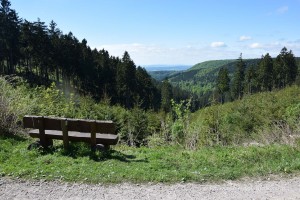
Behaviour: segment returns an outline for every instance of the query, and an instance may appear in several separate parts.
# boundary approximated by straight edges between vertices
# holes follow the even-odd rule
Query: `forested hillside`
[[[151,71],[147,72],[151,75],[151,77],[158,81],[161,81],[175,74],[181,73],[181,71],[175,71],[171,70],[173,71],[166,70],[168,71],[161,70],[163,71]]]
[[[208,61],[196,64],[190,69],[172,74],[166,77],[172,85],[178,87],[183,90],[191,92],[194,99],[199,100],[195,102],[196,106],[201,107],[207,106],[212,100],[214,93],[217,89],[218,79],[219,73],[221,69],[225,69],[228,74],[229,80],[228,87],[233,84],[232,80],[236,71],[236,66],[238,65],[239,59],[234,60],[233,59],[229,60],[216,60]],[[251,68],[250,72],[257,75],[262,72],[258,70],[259,66],[262,61],[264,57],[260,59],[246,59],[242,60],[244,68],[245,73]],[[296,66],[300,67],[300,58],[295,58],[293,54],[292,56],[295,60]],[[275,64],[276,60],[274,57],[272,63],[277,66],[285,66],[277,60],[277,64]],[[230,101],[230,99],[234,99],[231,94],[227,94],[227,101]],[[250,78],[251,74],[247,74],[248,78]],[[284,53],[288,53],[286,48]]]
[[[185,91],[191,92],[191,96],[193,97],[193,106],[195,109],[209,105],[212,100],[213,91],[214,91],[219,70],[222,68],[228,69],[229,77],[232,77],[236,66],[237,60],[215,60],[211,61],[207,61],[195,65],[191,68],[185,71],[178,72],[170,75],[166,77],[172,85],[181,89]],[[246,67],[258,64],[259,59],[248,59],[244,60]]]
[[[48,26],[39,19],[35,22],[31,22],[20,18],[15,10],[10,8],[11,4],[8,0],[1,0],[0,15],[0,75],[9,75],[16,74],[23,77],[32,85],[44,85],[48,86],[54,81],[58,87],[62,88],[65,93],[71,90],[83,95],[91,95],[94,99],[99,100],[104,99],[108,100],[113,104],[120,104],[127,108],[131,108],[137,105],[146,109],[160,109],[161,99],[161,88],[163,87],[160,83],[153,81],[144,68],[135,65],[128,52],[125,52],[122,58],[111,56],[108,51],[104,50],[91,49],[88,45],[86,39],[79,41],[71,32],[64,34],[53,20]],[[178,96],[170,95],[176,99],[183,99],[177,91]]]

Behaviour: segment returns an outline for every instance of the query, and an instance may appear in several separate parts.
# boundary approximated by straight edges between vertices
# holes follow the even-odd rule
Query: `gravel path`
[[[70,199],[74,200],[79,199],[120,199],[124,200],[131,199],[173,199],[244,199],[300,199],[300,177],[286,178],[282,179],[276,178],[273,180],[254,180],[232,181],[227,181],[223,183],[215,184],[207,184],[187,183],[167,185],[163,184],[128,184],[128,183],[113,185],[93,185],[72,183],[50,182],[40,181],[36,182],[19,180],[14,180],[2,177],[0,180],[0,200],[11,199]]]

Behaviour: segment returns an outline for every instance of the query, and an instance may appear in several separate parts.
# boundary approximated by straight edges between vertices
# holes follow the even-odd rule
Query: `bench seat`
[[[118,135],[108,134],[96,133],[96,143],[99,144],[112,145],[116,145],[118,142]],[[84,142],[85,142],[89,143],[91,139],[91,133],[84,132],[68,131],[68,137],[69,141]],[[45,130],[45,138],[48,139],[54,139],[63,140],[63,136],[62,131],[52,130]],[[37,129],[33,129],[28,132],[30,136],[34,138],[38,138],[40,137],[39,130]]]

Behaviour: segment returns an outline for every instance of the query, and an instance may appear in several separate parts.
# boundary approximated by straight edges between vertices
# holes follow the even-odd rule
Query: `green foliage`
[[[241,54],[236,64],[236,68],[234,73],[231,88],[232,92],[232,96],[234,99],[238,99],[242,98],[244,90],[245,71],[245,68],[246,66],[242,58],[242,54]]]
[[[0,107],[1,111],[0,116],[0,129],[3,132],[16,131],[17,121],[21,121],[24,115],[38,115],[87,119],[110,120],[115,122],[117,126],[117,131],[119,134],[121,139],[121,143],[124,143],[136,146],[145,145],[147,144],[147,137],[155,133],[159,132],[160,126],[160,122],[155,113],[151,111],[147,112],[137,106],[130,110],[127,110],[120,106],[111,106],[106,102],[96,103],[91,97],[87,96],[84,97],[71,94],[67,96],[62,92],[56,88],[54,83],[49,88],[39,87],[32,89],[21,79],[14,81],[20,85],[14,88],[4,78],[0,78]]]
[[[225,93],[229,91],[230,87],[230,79],[229,77],[228,70],[224,68],[221,68],[218,74],[218,76],[216,82],[217,82],[216,84],[216,88],[218,93],[221,97],[221,103],[225,102],[224,101],[225,95]]]
[[[174,123],[173,121],[171,135],[172,136],[172,140],[177,143],[183,145],[185,145],[185,143],[187,135],[187,128],[189,125],[190,108],[191,104],[191,100],[187,101],[181,101],[181,102],[177,104],[174,100],[171,101],[172,107],[172,112]]]
[[[284,47],[281,51],[279,55],[276,57],[274,67],[274,74],[273,78],[275,83],[274,82],[274,86],[277,88],[281,88],[291,84],[295,82],[298,73],[298,69],[299,65],[297,67],[297,62],[291,50],[288,52],[286,47]]]
[[[176,74],[180,72],[173,70],[169,70],[171,71],[150,71],[148,72],[151,77],[158,81],[162,81],[168,77]]]
[[[71,89],[83,95],[88,95],[97,101],[109,97],[113,105],[119,104],[129,109],[133,108],[135,103],[142,101],[141,107],[145,109],[154,109],[158,110],[160,107],[160,92],[145,70],[136,66],[126,51],[122,59],[110,56],[108,52],[104,50],[91,49],[87,44],[87,40],[83,39],[81,42],[70,32],[64,35],[53,20],[48,26],[39,19],[35,22],[31,22],[26,20],[20,20],[16,11],[10,8],[11,4],[8,0],[2,0],[0,6],[0,75],[9,75],[16,74],[23,77],[29,82],[31,86],[42,85],[49,87],[53,81],[64,90]],[[55,110],[54,115],[62,114],[62,110]],[[44,110],[45,114],[52,111]]]
[[[258,89],[259,83],[257,79],[257,74],[258,76],[257,70],[255,65],[251,65],[246,71],[245,78],[245,93],[248,94],[252,94],[258,91]]]
[[[271,91],[273,86],[273,62],[271,57],[268,53],[264,56],[262,56],[262,58],[259,64],[258,69],[258,79],[257,77],[260,86],[261,91]]]
[[[6,77],[4,78],[0,77],[0,134],[9,132],[14,133],[17,131],[17,124],[19,120],[20,122],[21,117],[28,113],[31,109],[30,104],[36,103],[31,98],[30,94],[27,92],[27,88],[23,85],[21,80],[17,77]],[[16,85],[14,88],[12,84]]]
[[[119,134],[122,140],[123,141],[127,144],[131,146],[136,146],[147,145],[148,141],[147,142],[147,138],[156,132],[160,125],[157,120],[158,119],[154,119],[154,113],[148,112],[150,113],[147,113],[139,108],[136,107],[126,113],[127,116],[124,116],[121,128],[119,132]]]
[[[235,98],[242,97],[241,93],[251,94],[262,91],[261,89],[266,90],[271,90],[269,85],[272,84],[271,88],[282,88],[295,82],[297,76],[297,83],[300,83],[299,75],[297,71],[297,67],[300,68],[299,62],[299,58],[295,58],[292,51],[288,51],[284,47],[276,59],[269,60],[268,63],[273,62],[273,70],[269,70],[272,65],[268,64],[266,69],[264,69],[265,64],[261,63],[261,59],[248,59],[242,60],[245,65],[245,80],[240,83],[236,83],[232,79],[231,83],[232,89],[236,88],[236,93],[240,93],[235,96]],[[205,107],[210,104],[213,95],[215,95],[213,91],[216,85],[218,74],[221,68],[227,69],[230,78],[233,79],[236,66],[240,64],[239,60],[221,60],[217,61],[209,61],[198,64],[188,70],[177,73],[168,77],[171,84],[178,87],[183,90],[190,91],[193,95],[195,103],[193,104],[198,108]],[[264,85],[269,84],[264,88],[261,87],[262,79],[264,79]],[[227,94],[226,99],[230,100],[232,95]],[[259,70],[259,62],[262,65]],[[287,84],[287,78],[291,81]]]
[[[227,69],[229,78],[232,79],[237,64],[237,60],[218,60],[216,61],[209,61],[198,64],[188,70],[169,76],[168,78],[170,82],[173,86],[176,86],[185,91],[189,91],[194,95],[193,101],[195,101],[195,106],[198,108],[204,107],[210,104],[210,100],[216,85],[216,81],[218,76],[218,74],[221,68]],[[250,66],[257,65],[260,59],[246,59],[242,61],[244,61],[246,69]]]
[[[277,92],[269,92],[246,96],[241,100],[221,105],[216,105],[200,110],[194,114],[192,122],[199,133],[198,145],[215,145],[219,144],[224,145],[240,145],[252,141],[256,141],[260,143],[272,143],[272,136],[279,138],[275,142],[281,142],[286,143],[289,138],[297,137],[300,134],[299,129],[299,110],[300,88],[296,86],[293,86]],[[284,135],[273,135],[279,128]]]
[[[235,60],[229,59],[227,60],[215,60],[207,61],[200,63],[199,63],[195,65],[191,68],[188,70],[195,70],[209,68],[209,69],[212,68],[228,65],[229,64],[235,62]]]
[[[171,109],[171,100],[173,96],[172,92],[172,88],[168,80],[167,79],[163,81],[161,92],[161,109],[165,112],[169,112]]]

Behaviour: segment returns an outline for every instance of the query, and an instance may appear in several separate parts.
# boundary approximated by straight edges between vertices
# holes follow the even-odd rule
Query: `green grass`
[[[139,182],[164,182],[169,183],[185,181],[188,182],[199,182],[237,179],[248,176],[265,176],[272,174],[292,173],[299,172],[300,168],[300,148],[286,145],[275,145],[260,147],[218,147],[202,148],[196,151],[188,151],[176,146],[172,146],[153,148],[136,148],[121,146],[114,147],[109,153],[102,153],[100,152],[92,153],[88,147],[82,144],[72,145],[71,150],[67,151],[63,150],[61,143],[55,143],[55,147],[46,151],[44,150],[27,150],[27,147],[33,140],[20,138],[12,138],[0,136],[0,175],[30,179],[60,180],[72,182],[102,183]]]

